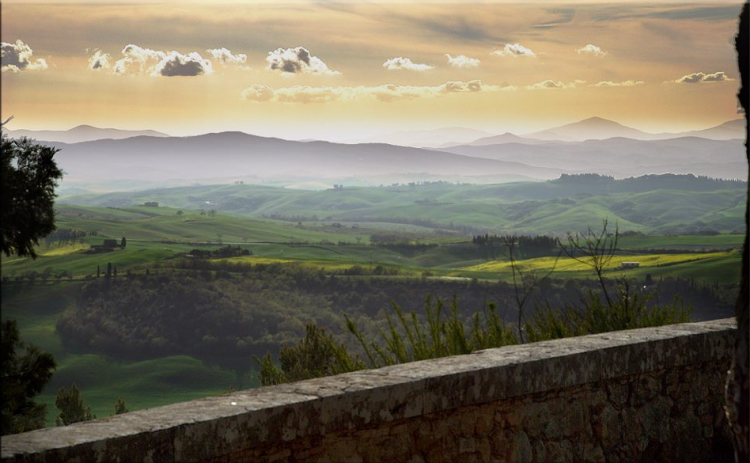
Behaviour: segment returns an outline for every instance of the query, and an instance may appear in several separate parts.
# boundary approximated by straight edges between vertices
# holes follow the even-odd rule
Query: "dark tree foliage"
[[[205,258],[209,258],[214,257],[225,258],[243,256],[251,255],[253,253],[249,250],[240,248],[240,246],[234,247],[228,244],[228,246],[213,250],[193,249],[187,253],[190,257]]]
[[[54,219],[54,189],[63,173],[54,160],[54,156],[58,149],[37,144],[26,138],[15,140],[2,134],[1,148],[2,160],[2,176],[0,202],[0,250],[8,256],[13,255],[37,257],[33,247],[38,244],[39,240],[55,230]]]
[[[41,352],[38,348],[28,345],[21,341],[15,320],[10,320],[2,322],[2,373],[2,435],[18,433],[43,428],[45,419],[46,409],[45,404],[36,404],[32,399],[35,395],[39,394],[51,378],[56,365],[55,361],[51,354]]]
[[[359,275],[329,274],[322,270],[298,265],[230,263],[195,258],[172,262],[176,269],[165,269],[158,274],[132,274],[127,278],[93,280],[83,286],[76,301],[60,315],[56,326],[64,342],[84,346],[119,357],[186,354],[232,356],[264,355],[270,350],[275,356],[284,344],[295,343],[305,335],[305,326],[311,322],[337,336],[345,333],[345,315],[355,320],[367,336],[377,336],[380,329],[388,329],[386,317],[393,301],[408,311],[417,310],[423,305],[426,293],[447,301],[457,294],[460,301],[461,318],[465,321],[492,302],[497,302],[498,313],[504,321],[517,320],[513,286],[509,284],[445,280],[416,277],[383,278],[387,270],[361,264]],[[676,293],[698,308],[727,306],[719,300],[719,291],[726,291],[728,300],[730,290],[680,280],[658,279],[648,291],[657,291],[658,296],[651,305],[671,301]],[[581,295],[599,283],[591,281],[572,281],[567,283],[541,278],[528,298],[528,316],[538,304],[549,302],[555,307],[580,304]],[[606,281],[611,291],[615,291],[614,282]]]
[[[55,406],[60,410],[60,414],[56,418],[56,426],[66,426],[75,423],[96,419],[96,415],[91,413],[91,406],[85,406],[84,402],[80,395],[80,391],[74,383],[70,388],[63,387],[59,389],[55,402]]]
[[[118,398],[115,404],[115,415],[117,415],[129,412],[127,408],[125,400],[121,398]]]
[[[512,238],[519,248],[538,248],[548,250],[557,248],[558,243],[558,239],[552,236],[542,235],[535,236],[515,235]],[[510,237],[508,236],[502,236],[486,234],[484,235],[476,235],[472,237],[472,243],[476,245],[483,246],[505,245]]]
[[[86,231],[67,228],[68,229],[58,229],[45,237],[45,241],[48,247],[51,243],[56,242],[61,245],[75,242],[83,238],[87,235]]]
[[[259,375],[262,385],[271,385],[297,381],[325,376],[336,373],[337,351],[345,351],[347,347],[334,341],[331,333],[312,324],[307,324],[306,333],[297,345],[281,347],[279,354],[279,361],[281,369],[276,368],[270,353],[262,358],[254,357],[259,366]],[[359,364],[357,370],[366,368],[365,364]]]
[[[750,246],[749,233],[746,229],[742,260],[742,271],[739,296],[735,308],[738,328],[735,343],[735,350],[726,388],[726,411],[734,442],[736,462],[744,462],[750,460],[750,291]],[[739,101],[745,114],[746,132],[746,151],[750,140],[750,128],[747,124],[747,114],[750,104],[750,64],[748,60],[750,56],[750,4],[746,1],[740,16],[739,30],[735,40],[735,44],[738,56],[738,67],[740,71],[742,84],[738,96]],[[750,195],[746,204],[746,221],[750,219]],[[750,164],[750,150],[747,155]]]

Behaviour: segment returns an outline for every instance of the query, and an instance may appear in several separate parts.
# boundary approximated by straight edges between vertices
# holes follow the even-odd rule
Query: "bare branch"
[[[609,295],[603,276],[604,271],[611,261],[616,253],[619,236],[619,229],[617,226],[614,235],[607,232],[608,221],[604,218],[602,229],[598,234],[594,232],[589,228],[587,234],[582,236],[577,233],[573,235],[569,233],[567,240],[567,245],[560,244],[564,253],[569,257],[580,263],[584,264],[593,268],[596,274],[606,300],[609,307],[612,307],[612,301]]]

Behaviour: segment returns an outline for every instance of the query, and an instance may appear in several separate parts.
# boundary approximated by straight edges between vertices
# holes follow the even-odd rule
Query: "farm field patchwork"
[[[85,204],[58,204],[57,229],[77,231],[83,235],[71,240],[51,238],[39,244],[37,260],[2,256],[3,318],[17,318],[22,338],[55,356],[59,368],[39,398],[48,405],[47,426],[54,425],[56,389],[76,383],[99,418],[113,413],[115,400],[122,397],[131,411],[226,392],[232,388],[257,386],[254,361],[251,357],[203,358],[183,354],[134,357],[109,355],[94,348],[76,347],[65,341],[56,326],[59,317],[75,302],[82,287],[96,282],[97,269],[103,277],[109,263],[117,270],[118,276],[189,272],[191,267],[228,269],[228,278],[243,278],[241,272],[270,266],[296,268],[351,280],[353,285],[409,285],[418,280],[425,288],[450,284],[464,289],[478,282],[489,286],[513,282],[507,254],[499,247],[473,245],[471,236],[493,229],[499,234],[509,225],[519,234],[556,229],[552,236],[563,240],[580,226],[600,227],[603,216],[627,233],[619,237],[617,253],[604,271],[607,279],[681,278],[703,286],[731,286],[738,281],[743,234],[736,230],[739,213],[731,206],[743,193],[733,189],[722,190],[712,199],[698,191],[689,210],[669,208],[681,196],[673,192],[644,192],[638,205],[628,203],[629,193],[575,197],[575,187],[545,182],[530,186],[524,183],[489,186],[445,184],[387,188],[353,188],[342,191],[304,192],[269,187],[237,186],[185,187],[180,192],[168,190],[83,197]],[[552,279],[586,281],[594,277],[591,268],[564,255],[556,259],[557,250],[520,249],[516,262],[524,272],[545,274],[553,268]],[[205,258],[187,257],[194,250],[218,252],[227,246],[244,249],[249,255]],[[373,316],[389,304],[374,305],[375,293],[350,296]],[[722,210],[719,230],[710,230],[707,222],[684,221],[689,216],[709,217],[717,206]],[[127,243],[104,252],[92,252],[108,238],[118,242],[125,236]],[[300,312],[302,318],[283,322],[284,329],[301,331],[305,314]],[[669,229],[707,231],[701,234],[662,233]],[[314,304],[327,304],[327,299],[304,295]],[[330,314],[317,320],[330,324],[340,319]],[[639,262],[639,268],[621,269],[622,262]],[[160,201],[160,207],[134,206],[146,201]],[[656,213],[647,224],[641,218]],[[569,201],[555,195],[572,194]]]

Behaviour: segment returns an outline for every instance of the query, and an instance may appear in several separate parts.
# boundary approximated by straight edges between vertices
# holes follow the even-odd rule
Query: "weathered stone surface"
[[[417,461],[731,461],[732,453],[722,406],[723,381],[729,364],[733,319],[619,332],[487,350],[468,355],[414,363],[246,391],[116,416],[91,422],[2,437],[2,462],[93,461]]]

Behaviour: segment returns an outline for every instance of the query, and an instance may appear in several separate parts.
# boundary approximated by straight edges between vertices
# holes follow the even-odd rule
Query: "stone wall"
[[[732,461],[732,451],[723,411],[723,385],[731,355],[734,319],[626,331],[487,350],[468,355],[414,363],[246,391],[130,413],[97,421],[3,437],[2,461],[363,461]]]

